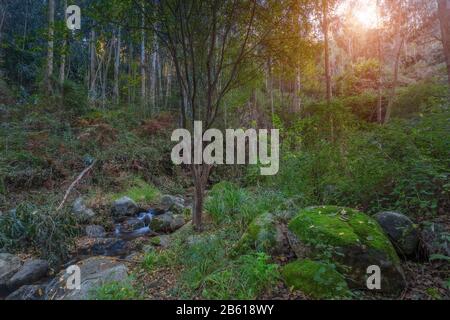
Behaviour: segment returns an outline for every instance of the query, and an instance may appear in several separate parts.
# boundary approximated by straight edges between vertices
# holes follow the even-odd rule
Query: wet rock
[[[44,300],[45,292],[45,285],[26,285],[21,287],[17,290],[12,293],[8,296],[7,296],[5,300],[38,300]]]
[[[98,238],[93,241],[90,241],[85,245],[79,248],[79,254],[83,255],[106,256],[114,257],[115,256],[125,256],[129,254],[130,250],[130,246],[128,242],[120,239],[114,238]]]
[[[164,195],[161,198],[161,205],[163,209],[167,211],[169,210],[173,212],[178,214],[182,214],[184,212],[185,208],[185,202],[183,198],[178,196]]]
[[[18,272],[21,267],[21,263],[20,259],[16,256],[8,253],[0,253],[0,292],[7,291],[8,291],[7,287],[7,283],[10,279],[15,274]]]
[[[124,232],[130,232],[135,231],[144,227],[145,227],[145,225],[144,221],[136,218],[130,218],[132,219],[127,219],[122,225],[121,231]]]
[[[90,238],[101,238],[105,237],[106,233],[105,228],[101,226],[97,225],[90,225],[85,228],[86,235]]]
[[[104,257],[91,257],[76,264],[81,270],[81,290],[72,290],[67,288],[67,282],[69,275],[63,270],[48,286],[46,290],[46,299],[51,300],[90,300],[95,294],[95,290],[99,287],[107,283],[113,282],[120,282],[125,281],[128,277],[128,268],[122,263],[117,262],[116,260]]]
[[[114,217],[119,219],[130,216],[136,215],[139,211],[139,209],[137,205],[131,198],[127,197],[123,197],[113,202],[112,213]]]
[[[73,205],[72,211],[76,218],[78,222],[82,223],[86,223],[92,220],[95,216],[95,212],[91,209],[86,207],[84,200],[81,196],[75,200],[75,201]]]
[[[406,216],[400,213],[394,212],[381,212],[373,216],[376,221],[377,221],[384,231],[389,237],[400,256],[413,256],[417,251],[419,240],[419,234],[418,227]]]
[[[34,284],[33,283],[39,280],[47,275],[49,269],[49,265],[47,261],[39,259],[32,259],[34,260],[29,260],[25,262],[21,268],[11,277],[7,283],[7,287],[12,291],[17,289],[24,285]]]

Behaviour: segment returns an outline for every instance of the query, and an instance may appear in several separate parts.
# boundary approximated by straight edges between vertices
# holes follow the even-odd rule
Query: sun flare
[[[373,1],[362,1],[354,8],[353,9],[353,14],[359,24],[360,24],[367,28],[373,28],[377,26],[377,10],[376,3]]]

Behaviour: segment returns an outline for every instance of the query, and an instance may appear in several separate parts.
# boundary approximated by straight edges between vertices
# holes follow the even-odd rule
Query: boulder
[[[106,256],[114,257],[115,256],[125,256],[129,254],[130,250],[130,243],[126,241],[120,239],[114,238],[97,238],[93,241],[89,241],[78,249],[79,254],[83,255]]]
[[[143,220],[135,218],[130,218],[132,219],[127,219],[122,225],[121,232],[130,232],[135,231],[144,227],[145,227],[145,224]]]
[[[104,257],[91,257],[76,264],[81,270],[81,290],[67,288],[67,282],[69,279],[69,274],[63,271],[46,287],[46,299],[51,300],[88,300],[94,297],[96,288],[111,282],[122,282],[128,279],[128,268],[122,263],[117,262],[116,260]]]
[[[162,215],[156,216],[151,220],[150,225],[151,230],[155,232],[162,233],[173,232],[178,229],[182,227],[185,223],[184,217],[181,215],[175,215],[171,212],[168,212]]]
[[[95,216],[95,212],[91,209],[86,207],[84,200],[81,196],[75,200],[75,201],[73,205],[72,211],[76,218],[78,222],[82,223],[86,223],[92,220]]]
[[[45,285],[26,285],[21,287],[17,290],[12,293],[8,296],[7,296],[5,300],[38,300],[42,300],[44,299],[45,291]]]
[[[389,237],[400,256],[413,256],[417,252],[419,241],[419,234],[418,227],[406,216],[400,213],[394,212],[381,212],[374,215],[374,219],[377,221],[384,231]]]
[[[183,198],[178,196],[164,195],[161,198],[161,205],[164,210],[169,211],[169,210],[178,214],[183,214],[185,209],[185,205],[184,207],[185,202]]]
[[[367,267],[374,265],[379,266],[382,274],[381,291],[389,293],[400,293],[406,286],[404,274],[400,264],[400,260],[392,244],[376,221],[370,217],[356,210],[332,206],[321,206],[300,210],[296,217],[291,220],[288,227],[300,244],[307,247],[313,258],[331,258],[334,263],[340,266],[348,281],[349,286],[359,289],[366,289]]]
[[[12,291],[17,289],[24,285],[29,285],[39,280],[47,275],[49,269],[49,265],[47,261],[39,259],[33,259],[25,262],[21,268],[11,277],[7,283],[7,287]]]
[[[281,255],[288,252],[289,245],[283,231],[283,227],[276,217],[276,216],[271,213],[265,213],[255,218],[242,237],[237,246],[239,252],[245,251],[247,248],[254,249],[259,252],[264,252],[273,255]]]
[[[111,210],[114,217],[120,219],[125,217],[132,216],[136,215],[139,211],[139,207],[137,205],[131,198],[127,197],[123,197],[113,202],[112,210]]]
[[[90,238],[101,238],[105,237],[106,233],[105,228],[101,226],[97,225],[90,225],[85,228],[86,235]]]
[[[450,230],[447,230],[444,224],[437,223],[433,222],[424,222],[421,226],[421,237],[422,243],[426,250],[428,255],[432,258],[436,256],[445,256],[450,257]]]
[[[8,253],[0,253],[0,292],[4,291],[8,291],[7,287],[7,283],[13,275],[14,276],[21,267],[21,263],[20,259],[16,256]]]
[[[150,243],[154,246],[165,248],[169,247],[170,241],[170,236],[168,235],[159,235],[161,236],[153,237],[150,241]],[[144,250],[147,251],[149,250]]]
[[[281,269],[281,274],[287,286],[292,289],[299,290],[310,298],[317,299],[341,299],[348,298],[352,295],[350,291],[343,275],[338,272],[334,266],[321,262],[317,262],[306,259],[307,260],[296,261],[288,264]]]

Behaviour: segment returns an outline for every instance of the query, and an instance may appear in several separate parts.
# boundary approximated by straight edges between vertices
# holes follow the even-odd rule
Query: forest
[[[450,0],[0,0],[0,300],[450,300]],[[213,160],[201,162],[203,148]],[[180,143],[181,132],[189,135]]]

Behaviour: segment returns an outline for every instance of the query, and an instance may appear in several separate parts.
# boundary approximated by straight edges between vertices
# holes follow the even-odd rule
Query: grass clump
[[[114,195],[113,199],[118,199],[122,197],[127,196],[137,203],[151,203],[156,201],[160,195],[159,190],[155,186],[151,185],[140,179],[133,179],[130,184],[130,187],[125,191],[118,194]]]
[[[344,278],[336,269],[334,265],[307,260],[293,262],[283,267],[281,273],[284,280],[289,287],[300,291],[314,299],[336,299],[349,298],[351,293]]]
[[[94,290],[91,294],[90,299],[93,300],[135,300],[139,299],[139,294],[133,286],[131,281],[124,281],[120,282],[114,281],[102,285]]]

